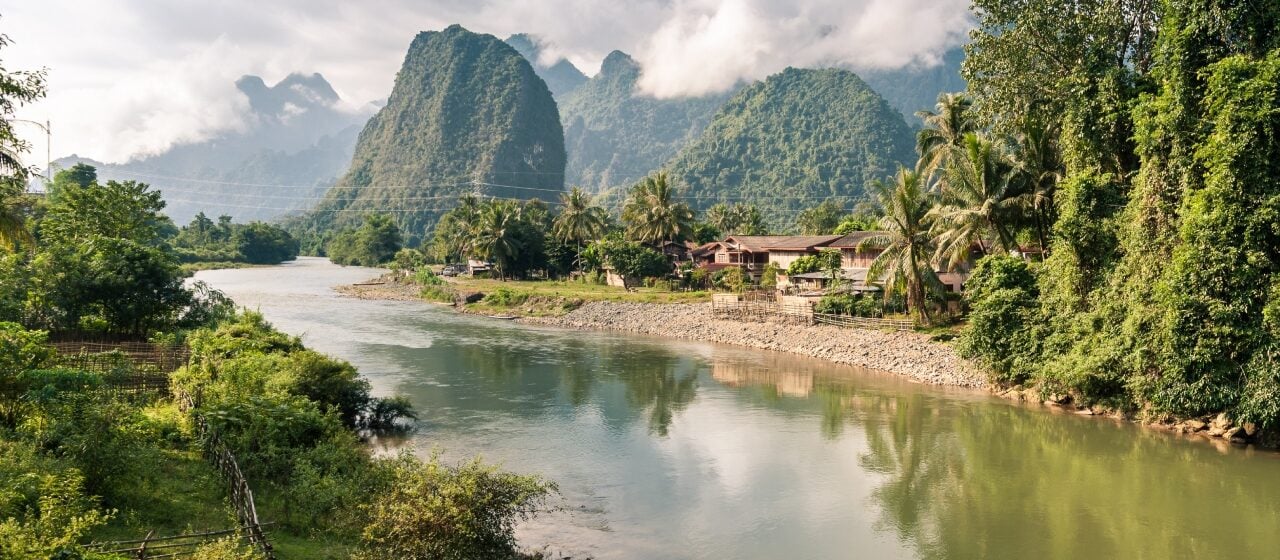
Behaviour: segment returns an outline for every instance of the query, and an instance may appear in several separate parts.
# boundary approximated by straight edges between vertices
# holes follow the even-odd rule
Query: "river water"
[[[308,347],[351,361],[370,379],[377,394],[406,394],[422,416],[410,443],[423,456],[436,449],[452,462],[479,455],[512,471],[546,476],[560,485],[562,510],[519,527],[520,542],[575,556],[601,559],[1070,558],[1275,558],[1280,556],[1280,455],[1182,438],[1121,423],[1019,405],[979,393],[919,386],[892,376],[790,355],[725,346],[619,334],[565,331],[468,316],[426,303],[367,301],[340,297],[330,287],[368,279],[377,270],[337,267],[322,259],[305,258],[278,267],[198,272],[197,277],[224,291],[242,305],[262,311],[279,329],[302,336]]]

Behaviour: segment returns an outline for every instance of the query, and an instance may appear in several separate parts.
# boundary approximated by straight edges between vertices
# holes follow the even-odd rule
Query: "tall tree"
[[[553,234],[562,242],[575,244],[577,248],[577,266],[581,269],[581,254],[584,243],[598,238],[605,229],[607,216],[603,208],[594,203],[593,197],[576,185],[568,192],[561,195],[561,208],[553,223]]]
[[[867,272],[866,279],[868,283],[882,283],[886,299],[896,293],[905,293],[909,309],[925,325],[931,321],[927,302],[929,294],[941,295],[944,288],[936,273],[934,262],[937,246],[930,231],[931,219],[930,210],[934,207],[935,198],[926,187],[923,174],[917,171],[900,168],[891,183],[879,181],[872,184],[872,188],[884,212],[879,224],[881,232],[863,239],[857,249],[878,248],[883,251],[874,259]]]
[[[105,184],[92,183],[84,187],[74,184],[64,186],[56,200],[51,201],[40,230],[43,239],[56,243],[82,243],[96,236],[131,240],[146,245],[157,245],[169,224],[169,219],[160,212],[166,207],[160,192],[151,189],[149,185],[132,181],[109,181]]]
[[[514,202],[503,200],[494,200],[480,214],[476,230],[475,251],[490,262],[501,279],[505,280],[516,263],[523,246],[519,230],[521,218],[520,209]]]
[[[841,206],[833,200],[828,199],[816,206],[807,209],[798,214],[797,225],[802,235],[831,235],[839,225],[843,216],[847,214]]]
[[[917,134],[917,150],[919,154],[918,170],[930,175],[942,167],[954,148],[960,147],[966,134],[976,131],[978,127],[971,110],[972,100],[965,92],[939,94],[935,111],[920,111],[915,114],[922,119],[923,127]]]
[[[1058,131],[1055,125],[1036,120],[1027,119],[1016,136],[1015,159],[1018,188],[1024,209],[1031,219],[1041,249],[1047,251],[1049,247],[1048,231],[1056,219],[1055,198],[1058,185],[1064,177],[1065,171],[1058,143]]]
[[[45,93],[45,71],[9,71],[0,66],[0,245],[14,250],[21,244],[33,244],[33,238],[26,226],[26,211],[21,201],[23,192],[30,170],[21,164],[20,155],[30,149],[30,144],[18,137],[14,130],[13,118],[17,108],[43,97]],[[0,49],[6,48],[10,43],[9,37],[0,33]]]
[[[693,228],[694,212],[686,203],[676,201],[678,191],[671,185],[665,172],[659,172],[646,178],[634,186],[623,210],[622,218],[627,224],[628,235],[634,240],[653,245],[657,245],[665,241],[685,241],[691,237]]]
[[[1006,252],[1017,248],[1014,232],[1016,223],[1020,218],[1022,199],[1017,196],[1015,179],[1016,163],[1012,156],[1002,145],[976,133],[965,135],[961,148],[950,157],[939,181],[942,203],[932,210],[934,230],[937,237],[938,255],[952,269],[969,259],[972,247],[976,246],[985,254],[995,250]]]
[[[15,251],[21,246],[34,244],[34,239],[26,225],[27,211],[23,202],[23,195],[20,183],[10,180],[0,181],[0,247],[4,247],[11,251]]]

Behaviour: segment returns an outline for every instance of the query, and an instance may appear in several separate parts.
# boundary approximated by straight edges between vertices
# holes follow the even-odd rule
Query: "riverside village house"
[[[778,268],[777,289],[780,293],[808,297],[820,297],[826,293],[831,274],[824,271],[787,276],[786,269],[799,257],[818,254],[822,249],[838,249],[841,254],[841,269],[839,273],[843,289],[858,292],[875,292],[881,288],[866,283],[866,271],[882,250],[870,247],[858,249],[859,242],[879,232],[864,231],[841,235],[793,236],[730,236],[721,241],[712,242],[690,249],[690,256],[695,265],[713,272],[732,267],[742,268],[754,281],[758,281],[769,262]],[[960,292],[973,264],[972,260],[954,271],[938,270],[938,276],[950,292]]]

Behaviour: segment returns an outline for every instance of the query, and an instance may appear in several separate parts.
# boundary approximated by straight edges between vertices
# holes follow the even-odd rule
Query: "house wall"
[[[768,254],[768,262],[776,264],[780,270],[785,270],[796,260],[801,257],[812,253],[801,251],[783,251],[771,250]]]
[[[606,270],[606,283],[608,286],[619,287],[625,287],[625,283],[623,277],[612,270]]]
[[[847,248],[841,248],[841,264],[842,268],[869,268],[872,262],[882,251],[878,249],[867,249],[859,251],[854,248]]]
[[[969,272],[943,272],[938,274],[939,279],[943,284],[948,286],[948,291],[956,292],[958,293],[962,291],[964,282],[966,282],[969,276]]]

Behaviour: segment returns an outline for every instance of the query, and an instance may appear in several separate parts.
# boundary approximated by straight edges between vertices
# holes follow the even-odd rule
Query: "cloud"
[[[20,117],[53,121],[55,155],[73,153],[114,161],[161,150],[176,143],[195,141],[246,126],[242,95],[234,90],[234,80],[245,74],[260,75],[270,84],[293,72],[320,72],[347,103],[357,106],[386,97],[413,35],[455,23],[502,38],[521,31],[540,36],[551,58],[563,56],[590,75],[611,50],[620,49],[635,55],[644,68],[642,91],[661,97],[696,95],[727,89],[740,81],[759,79],[789,66],[843,66],[873,68],[932,63],[948,48],[960,44],[971,24],[966,0],[371,0],[303,0],[194,2],[189,0],[43,0],[0,7],[0,31],[9,34],[16,44],[0,54],[6,69],[50,67],[49,98],[21,111]],[[36,154],[43,153],[43,140],[31,135]]]
[[[742,80],[760,79],[789,67],[817,67],[836,66],[864,69],[896,68],[911,64],[935,65],[946,50],[962,44],[972,25],[966,0],[813,0],[802,2],[772,2],[761,0],[689,0],[676,3],[668,17],[641,46],[636,56],[643,68],[640,89],[658,97],[701,95],[727,90]]]

